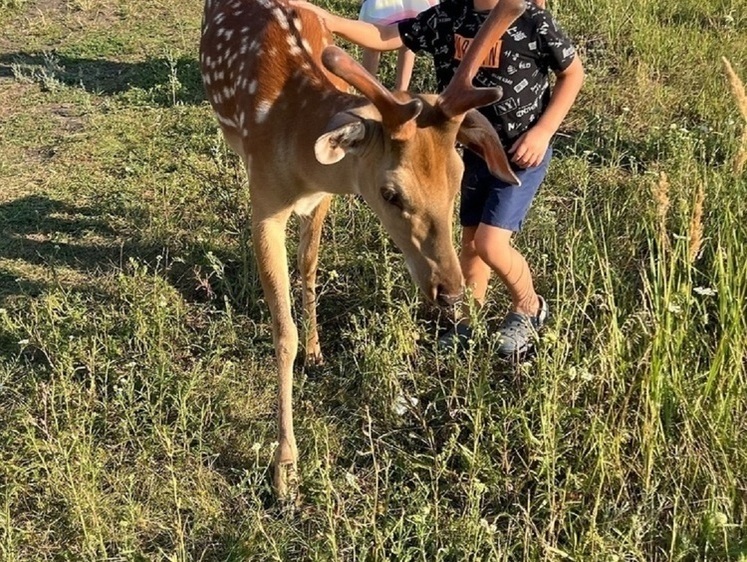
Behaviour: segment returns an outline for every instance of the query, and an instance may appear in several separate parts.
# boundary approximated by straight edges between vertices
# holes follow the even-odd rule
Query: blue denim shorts
[[[465,170],[461,186],[460,221],[462,226],[473,227],[483,223],[515,232],[519,231],[535,196],[547,172],[553,149],[549,147],[543,159],[538,166],[525,169],[514,167],[514,171],[521,182],[521,186],[510,185],[492,176],[484,160],[467,149],[464,153]]]

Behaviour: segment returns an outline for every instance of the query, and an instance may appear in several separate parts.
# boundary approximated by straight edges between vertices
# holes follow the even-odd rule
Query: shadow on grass
[[[0,55],[0,78],[13,78],[38,82],[44,87],[54,81],[70,87],[78,87],[92,94],[114,96],[136,89],[151,93],[154,101],[160,105],[171,105],[175,102],[187,104],[199,104],[205,99],[203,86],[197,60],[190,57],[181,57],[177,59],[155,58],[140,62],[123,62],[100,59],[80,58],[58,54],[54,51],[29,53],[20,51]]]
[[[131,272],[132,268],[142,266],[165,279],[188,303],[211,303],[220,310],[228,303],[243,316],[265,322],[268,312],[263,300],[256,263],[251,252],[248,233],[242,233],[230,247],[202,240],[196,241],[188,237],[171,240],[145,238],[138,227],[147,217],[132,221],[132,213],[128,215],[127,226],[123,229],[120,213],[115,205],[87,206],[56,200],[42,195],[29,195],[0,205],[0,308],[5,299],[21,296],[35,297],[58,288],[88,291],[100,284],[104,277]],[[265,341],[271,346],[271,335],[267,331]]]
[[[0,205],[0,259],[6,262],[6,266],[0,266],[0,298],[21,294],[36,295],[50,288],[59,275],[64,275],[60,268],[68,268],[76,272],[87,275],[95,282],[95,276],[102,273],[121,270],[131,257],[148,262],[163,253],[163,246],[151,243],[143,243],[127,233],[117,232],[104,212],[90,207],[78,206],[39,195],[31,195]],[[195,298],[194,284],[176,283],[186,272],[186,266],[173,274],[177,276],[174,285],[181,285],[181,292],[190,298]],[[40,275],[39,267],[46,269],[49,274]]]

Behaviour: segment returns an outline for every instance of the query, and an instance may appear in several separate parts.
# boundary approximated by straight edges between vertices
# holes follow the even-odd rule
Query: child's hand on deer
[[[310,11],[316,14],[325,24],[329,29],[329,20],[335,17],[333,14],[322,8],[306,0],[290,0],[289,3],[291,7],[305,9]]]

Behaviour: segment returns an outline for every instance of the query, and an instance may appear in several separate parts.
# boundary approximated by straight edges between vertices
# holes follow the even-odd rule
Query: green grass
[[[747,178],[733,171],[743,126],[720,59],[724,55],[747,81],[747,4],[744,0],[552,2],[550,6],[577,42],[588,70],[587,83],[561,134],[551,172],[518,242],[535,269],[537,285],[551,302],[553,318],[535,362],[511,368],[494,358],[495,327],[507,304],[499,286],[492,289],[478,346],[464,358],[435,351],[436,324],[411,283],[400,257],[371,214],[355,199],[337,199],[325,228],[320,271],[320,318],[326,365],[313,370],[296,369],[295,407],[303,500],[295,509],[275,502],[270,485],[276,390],[269,320],[248,242],[251,208],[242,171],[222,141],[203,95],[196,64],[200,2],[30,1],[0,1],[0,401],[0,560],[424,560],[747,560]],[[428,61],[419,60],[414,87],[432,89]],[[335,10],[353,15],[354,3],[328,2]],[[391,83],[394,57],[388,58],[381,75]]]

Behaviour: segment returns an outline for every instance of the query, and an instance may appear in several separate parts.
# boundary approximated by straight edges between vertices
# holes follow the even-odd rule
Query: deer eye
[[[397,190],[390,186],[386,186],[381,188],[381,195],[384,200],[389,204],[401,209],[405,208],[401,194]]]

